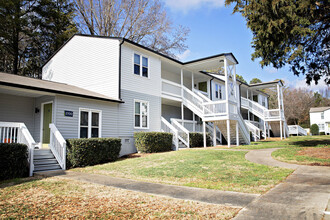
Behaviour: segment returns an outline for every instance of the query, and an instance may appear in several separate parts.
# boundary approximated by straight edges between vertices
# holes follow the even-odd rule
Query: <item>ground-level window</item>
[[[324,128],[324,124],[319,124],[318,127],[319,125],[319,130],[322,130],[323,132]]]
[[[101,135],[101,111],[99,110],[85,109],[80,109],[79,120],[80,121],[79,126],[79,138],[89,138],[100,137]]]
[[[149,104],[147,101],[135,100],[134,103],[134,118],[135,122],[134,127],[137,128],[148,128],[148,124],[149,116],[148,117],[149,109]]]

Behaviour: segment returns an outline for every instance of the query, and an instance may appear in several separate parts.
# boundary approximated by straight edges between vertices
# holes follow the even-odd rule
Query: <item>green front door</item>
[[[50,104],[44,104],[43,111],[43,143],[48,144],[50,143],[50,131],[49,124],[52,123],[52,103],[48,103]]]

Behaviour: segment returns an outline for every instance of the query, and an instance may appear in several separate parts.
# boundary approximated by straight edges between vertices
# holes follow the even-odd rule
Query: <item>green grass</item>
[[[184,150],[173,152],[160,153],[149,155],[144,157],[125,159],[111,163],[83,168],[73,169],[76,171],[101,174],[144,181],[154,182],[203,188],[251,193],[264,193],[270,189],[288,176],[293,170],[286,169],[261,165],[250,162],[245,159],[245,154],[248,152],[238,151],[204,150],[196,149]]]
[[[318,145],[314,146],[316,147],[295,147],[279,149],[279,150],[273,152],[272,155],[275,159],[286,162],[305,165],[315,165],[330,166],[330,154],[327,159],[316,157],[318,156],[303,155],[299,155],[299,151],[300,152],[309,148],[313,148],[313,150],[327,150],[326,153],[324,154],[328,154],[327,152],[329,152],[330,146]]]
[[[296,147],[311,147],[321,145],[330,145],[330,136],[326,136],[322,135],[324,136],[294,136],[281,140],[276,141],[272,140],[268,140],[256,142],[251,142],[251,145],[244,145],[236,147],[233,148],[238,149],[256,149],[275,148]]]

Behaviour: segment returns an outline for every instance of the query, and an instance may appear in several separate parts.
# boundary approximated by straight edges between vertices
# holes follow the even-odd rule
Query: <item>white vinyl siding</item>
[[[161,61],[152,53],[145,51],[140,48],[133,46],[124,43],[121,47],[121,87],[121,91],[125,90],[154,96],[161,97]],[[148,78],[139,76],[134,73],[134,54],[140,54],[140,65],[142,69],[143,64],[142,57],[148,58]],[[126,101],[122,95],[122,99],[126,102]],[[142,72],[139,73],[142,74]]]
[[[42,79],[68,84],[76,86],[102,94],[114,98],[119,98],[119,40],[114,39],[93,37],[79,36],[74,36],[42,69]]]

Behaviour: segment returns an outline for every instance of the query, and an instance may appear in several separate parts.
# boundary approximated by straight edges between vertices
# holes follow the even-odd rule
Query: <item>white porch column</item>
[[[280,133],[281,141],[283,139],[282,132],[282,120],[280,120]]]
[[[270,126],[268,121],[267,125],[268,129],[268,138],[270,138]],[[266,135],[266,134],[265,133],[265,135]]]
[[[249,94],[248,89],[247,90],[247,99],[250,99],[248,98]]]
[[[206,123],[207,122],[203,121],[203,136],[204,148],[206,148]]]
[[[226,93],[225,91],[226,99],[226,111],[228,118],[229,116],[229,93],[228,82],[229,80],[227,68],[227,60],[225,56],[224,58],[224,64],[225,80],[225,85]]]
[[[216,126],[214,122],[213,123],[213,146],[216,146]]]
[[[281,110],[281,106],[280,95],[280,88],[278,83],[277,85],[277,89],[278,103],[278,109]]]
[[[227,138],[228,146],[229,148],[231,143],[230,136],[230,121],[231,120],[227,119]]]
[[[265,136],[264,139],[267,139],[267,131],[266,122],[264,120],[264,132]],[[261,137],[260,138],[261,140]]]
[[[236,146],[239,146],[239,128],[238,121],[236,121]]]
[[[197,131],[196,130],[196,126],[195,115],[193,112],[193,132]]]
[[[248,121],[250,121],[250,111],[248,109]]]
[[[181,105],[181,117],[182,123],[181,123],[183,127],[184,125],[184,106],[182,102]]]

